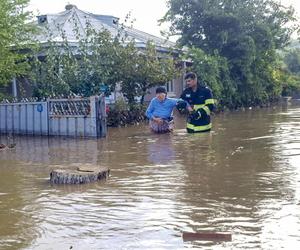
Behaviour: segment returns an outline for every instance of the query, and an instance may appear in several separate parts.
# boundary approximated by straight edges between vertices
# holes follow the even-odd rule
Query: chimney
[[[65,10],[71,10],[73,8],[77,8],[77,6],[72,4],[68,4],[65,6]]]
[[[47,21],[47,15],[39,15],[41,16],[37,16],[38,20],[38,24],[42,24],[47,23],[48,19]]]

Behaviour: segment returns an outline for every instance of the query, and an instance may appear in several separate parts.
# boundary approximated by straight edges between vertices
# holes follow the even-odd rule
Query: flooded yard
[[[173,134],[153,135],[146,125],[133,126],[125,128],[110,128],[106,139],[88,140],[48,137],[15,137],[16,148],[0,150],[0,249],[200,249],[294,249],[300,242],[300,103],[296,104],[265,109],[255,109],[216,115],[213,119],[213,128],[210,133],[198,134],[186,134],[184,127],[184,120],[181,116],[175,119],[176,128]],[[110,168],[112,174],[108,180],[86,185],[68,186],[52,186],[49,182],[49,174],[52,168],[73,168],[80,165],[105,166]],[[194,232],[201,231],[228,232],[232,234],[232,241],[226,242],[202,241],[182,241],[182,231]],[[7,137],[2,135],[0,143],[6,143]]]

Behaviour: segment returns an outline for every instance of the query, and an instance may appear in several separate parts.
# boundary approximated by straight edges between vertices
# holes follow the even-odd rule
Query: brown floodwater
[[[300,102],[273,108],[248,110],[217,115],[213,117],[213,128],[210,133],[198,134],[186,134],[184,127],[184,118],[176,117],[176,128],[173,134],[155,135],[150,133],[146,125],[109,129],[107,138],[96,140],[36,137],[15,137],[16,148],[0,151],[0,249],[176,249],[296,249],[300,244]],[[112,170],[109,180],[86,185],[70,186],[52,186],[49,182],[49,174],[52,168],[73,168],[82,165],[107,166]],[[193,232],[209,231],[232,233],[232,242],[203,241],[182,241],[182,231]],[[1,136],[0,143],[6,143],[7,137]]]

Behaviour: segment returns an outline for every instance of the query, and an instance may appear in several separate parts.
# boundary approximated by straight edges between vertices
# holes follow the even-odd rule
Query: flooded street
[[[211,133],[197,134],[186,134],[182,117],[175,119],[176,128],[173,134],[154,135],[149,132],[148,127],[143,125],[124,128],[110,128],[107,139],[91,140],[80,140],[60,138],[32,137],[15,137],[17,145],[15,149],[0,150],[0,249],[82,249],[291,249],[297,249],[300,243],[300,103],[294,105],[265,109],[255,109],[218,115],[213,118],[213,129]],[[111,177],[106,181],[86,185],[70,186],[51,186],[48,181],[51,168],[73,168],[83,164],[96,166],[108,166],[111,170]],[[182,231],[194,232],[199,231],[228,232],[232,234],[232,242],[182,241]],[[2,135],[0,143],[6,143],[6,137]]]

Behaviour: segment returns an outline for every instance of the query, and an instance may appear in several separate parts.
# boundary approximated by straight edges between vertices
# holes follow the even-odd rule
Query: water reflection
[[[174,134],[154,135],[143,125],[119,129],[110,129],[108,139],[92,140],[80,140],[59,138],[23,137],[16,138],[17,148],[0,152],[0,249],[69,249],[72,245],[72,249],[181,249],[185,248],[204,249],[295,249],[291,246],[299,245],[300,217],[300,173],[299,166],[300,146],[299,105],[294,105],[260,110],[256,109],[239,112],[228,113],[214,117],[213,132],[191,135],[186,133],[184,127],[184,119],[176,117],[177,125]],[[110,167],[111,175],[108,181],[79,186],[51,186],[48,182],[49,173],[52,167],[73,168],[80,164],[86,164]],[[232,232],[233,242],[182,242],[181,231],[203,231]]]
[[[35,197],[35,192],[32,192],[32,185],[29,177],[30,173],[23,173],[20,171],[14,171],[11,169],[12,163],[17,168],[23,168],[17,161],[9,162],[1,160],[1,176],[0,193],[1,191],[0,200],[0,249],[19,249],[25,245],[30,244],[31,241],[37,237],[39,237],[39,233],[36,229],[38,218],[34,218],[35,211],[32,210],[27,202],[28,200],[32,201]]]
[[[168,164],[172,164],[175,159],[175,152],[173,146],[172,139],[172,134],[165,134],[159,135],[153,134],[151,139],[147,139],[147,151],[148,161],[154,164],[164,164],[164,165]]]

